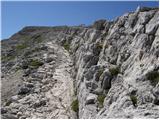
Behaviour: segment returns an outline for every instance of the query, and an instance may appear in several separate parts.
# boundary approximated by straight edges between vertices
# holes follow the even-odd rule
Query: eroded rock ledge
[[[159,55],[159,36],[158,32],[159,28],[159,8],[140,8],[139,6],[135,12],[127,13],[113,21],[101,20],[97,21],[91,26],[80,26],[70,27],[66,26],[56,27],[27,27],[14,35],[8,40],[2,41],[2,106],[1,110],[3,118],[86,118],[154,118],[159,118],[159,65],[158,61]]]

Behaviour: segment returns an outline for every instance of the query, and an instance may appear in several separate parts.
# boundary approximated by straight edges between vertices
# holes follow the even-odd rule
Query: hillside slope
[[[69,26],[45,27],[26,27],[7,40],[1,41],[2,49],[1,56],[2,68],[2,74],[1,78],[2,82],[2,106],[1,108],[2,118],[82,118],[86,119],[99,118],[159,118],[159,60],[159,9],[157,8],[138,7],[136,11],[134,12],[127,13],[113,21],[101,20],[97,21],[92,25],[87,27],[83,26],[67,27]]]

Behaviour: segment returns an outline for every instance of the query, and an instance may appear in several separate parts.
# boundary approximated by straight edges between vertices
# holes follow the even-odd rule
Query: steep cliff
[[[7,40],[2,41],[2,77],[2,103],[1,112],[3,118],[87,118],[159,118],[159,60],[159,9],[157,8],[138,7],[136,11],[134,12],[127,13],[113,21],[101,20],[96,21],[92,26],[80,26],[70,27],[66,26],[50,27],[26,27]]]

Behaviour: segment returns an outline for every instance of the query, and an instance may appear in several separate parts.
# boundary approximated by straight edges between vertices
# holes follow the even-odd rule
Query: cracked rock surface
[[[2,104],[1,108],[2,118],[68,118],[92,119],[96,118],[100,119],[105,118],[159,118],[159,43],[159,9],[157,8],[138,7],[134,12],[125,13],[125,14],[112,21],[102,20],[95,21],[92,26],[74,26],[70,27],[66,26],[48,27],[26,27],[7,40],[2,40],[2,74],[1,78],[2,82]],[[74,100],[77,100],[74,105],[72,104]],[[79,108],[75,112],[75,106]]]

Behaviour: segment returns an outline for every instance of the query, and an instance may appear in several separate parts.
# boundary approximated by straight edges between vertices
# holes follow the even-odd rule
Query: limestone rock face
[[[1,110],[3,118],[72,118],[91,119],[96,118],[100,119],[105,118],[159,118],[159,64],[158,60],[159,56],[159,12],[158,8],[138,7],[136,11],[125,14],[113,21],[102,20],[96,21],[92,26],[78,26],[70,27],[66,26],[48,27],[26,27],[7,40],[2,41],[2,106]],[[72,101],[76,98],[78,101],[78,111],[73,111]]]

